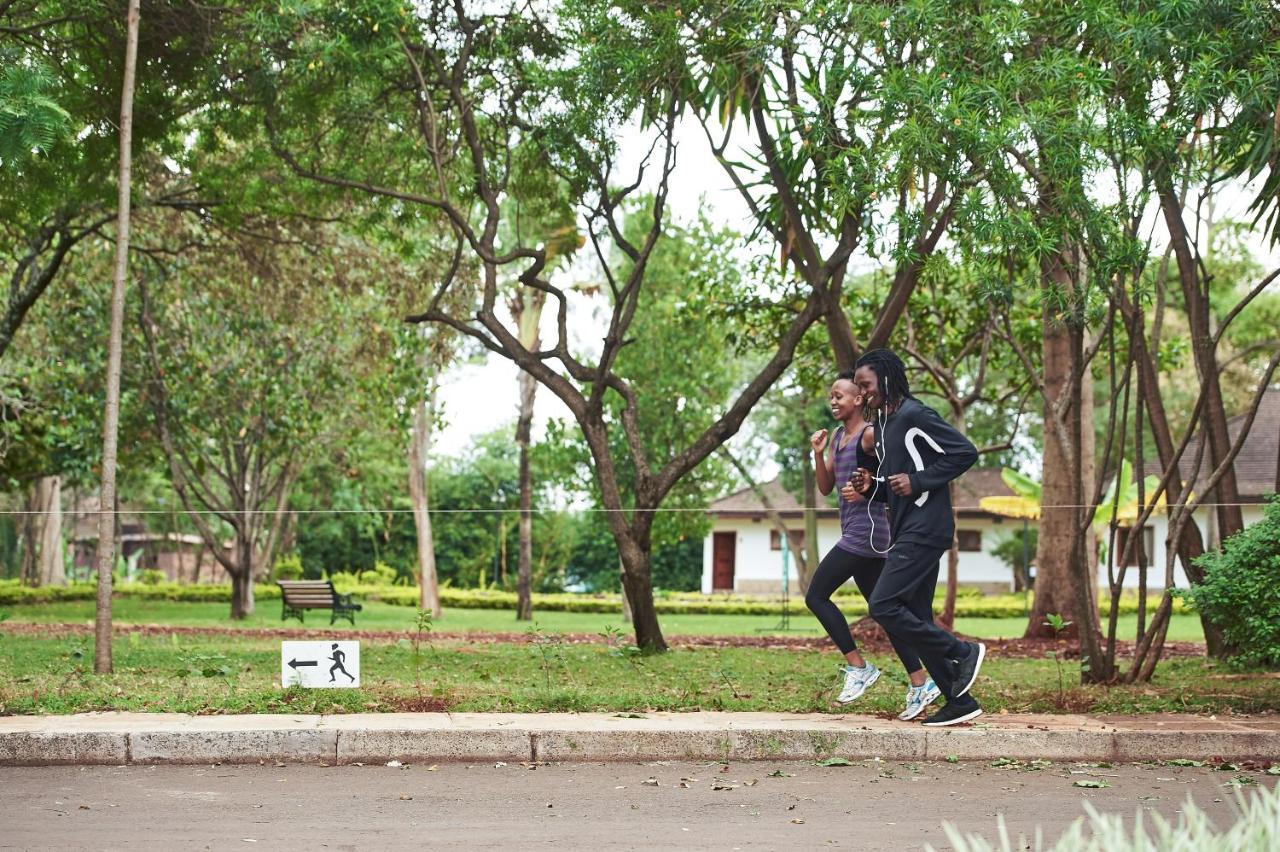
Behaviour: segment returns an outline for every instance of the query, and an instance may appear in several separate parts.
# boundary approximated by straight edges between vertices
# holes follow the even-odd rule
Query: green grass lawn
[[[281,622],[279,601],[263,601],[251,618],[234,624],[228,617],[229,607],[226,603],[176,602],[118,597],[113,603],[113,618],[119,624],[159,624],[184,626],[307,627],[338,631],[351,629],[344,620],[330,628],[328,612],[316,611],[309,613],[304,626],[296,618]],[[669,615],[660,615],[661,626],[666,635],[742,635],[778,634],[779,616],[709,615]],[[448,609],[434,627],[441,631],[529,631],[531,624],[517,621],[509,610]],[[91,622],[95,611],[93,601],[72,601],[10,606],[5,611],[13,622]],[[597,634],[611,626],[624,628],[619,614],[535,612],[535,623],[543,632]],[[413,625],[415,609],[372,601],[364,603],[364,611],[356,615],[356,628],[368,630],[407,630]],[[963,634],[985,638],[1014,638],[1023,635],[1027,620],[1020,618],[958,618],[956,628]],[[1170,641],[1203,641],[1203,633],[1197,616],[1177,613],[1172,617],[1168,637]],[[816,620],[801,603],[790,619],[792,629],[784,635],[811,636],[822,635]],[[1133,640],[1136,629],[1136,615],[1119,618],[1119,638]]]
[[[114,643],[115,674],[93,676],[91,637],[40,638],[0,633],[0,714],[62,713],[101,710],[208,713],[368,712],[445,709],[460,711],[584,711],[625,712],[708,710],[897,713],[905,690],[905,675],[885,659],[882,681],[854,708],[839,708],[832,702],[839,680],[836,654],[827,651],[747,648],[680,649],[653,656],[632,655],[603,644],[566,644],[551,635],[534,644],[437,640],[415,652],[407,641],[363,641],[361,648],[362,689],[354,690],[281,689],[279,641],[210,635],[127,635]],[[1204,659],[1172,659],[1161,663],[1154,683],[1133,687],[1073,687],[1079,667],[1063,663],[1064,691],[1059,693],[1057,664],[1050,659],[1011,659],[992,655],[974,691],[989,712],[1230,712],[1255,712],[1280,706],[1280,681],[1264,674],[1226,677]]]

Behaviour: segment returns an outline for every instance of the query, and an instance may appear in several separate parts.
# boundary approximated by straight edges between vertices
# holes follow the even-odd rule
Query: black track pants
[[[833,593],[851,577],[869,605],[886,561],[880,558],[860,556],[839,547],[833,547],[819,565],[810,582],[805,601],[840,651],[846,654],[856,649],[856,644],[850,632],[847,620],[831,599]],[[910,673],[922,668],[920,658],[909,645],[890,634],[889,638],[906,671]]]
[[[953,689],[950,661],[966,652],[965,644],[933,622],[933,599],[938,577],[940,559],[947,549],[906,542],[895,542],[884,563],[884,568],[869,599],[870,615],[895,639],[903,642],[916,653],[943,694],[950,697]]]

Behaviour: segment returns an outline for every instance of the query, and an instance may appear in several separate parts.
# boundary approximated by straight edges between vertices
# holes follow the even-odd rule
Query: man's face
[[[854,383],[865,400],[865,404],[874,409],[879,409],[883,404],[878,385],[878,377],[874,369],[868,366],[863,366],[856,369]]]

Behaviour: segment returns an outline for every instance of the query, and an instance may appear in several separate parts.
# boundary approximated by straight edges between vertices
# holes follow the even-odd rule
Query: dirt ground
[[[1233,819],[1237,789],[1246,795],[1279,779],[1256,772],[1158,765],[1020,764],[1002,767],[979,763],[861,761],[851,766],[823,767],[808,763],[770,763],[463,764],[319,767],[314,765],[0,768],[6,806],[0,810],[0,849],[419,849],[424,848],[705,849],[728,850],[796,848],[894,849],[949,848],[943,822],[996,841],[997,814],[1003,815],[1012,838],[1042,830],[1046,841],[1055,839],[1084,812],[1084,803],[1131,819],[1137,810],[1174,820],[1189,796],[1220,828]],[[1106,784],[1106,788],[1080,788],[1080,782]]]

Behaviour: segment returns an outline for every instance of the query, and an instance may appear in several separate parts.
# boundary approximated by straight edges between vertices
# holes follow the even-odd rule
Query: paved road
[[[1234,795],[1227,783],[1239,775],[1273,786],[1278,779],[1258,773],[1148,765],[1103,767],[1078,764],[1001,768],[982,763],[910,763],[865,761],[848,767],[821,767],[808,763],[681,763],[524,765],[354,766],[217,766],[0,768],[0,848],[313,849],[529,848],[628,849],[664,848],[729,850],[832,847],[862,849],[948,848],[943,820],[994,839],[997,813],[1004,813],[1012,835],[1033,834],[1038,823],[1052,839],[1083,813],[1082,802],[1131,817],[1139,808],[1174,817],[1189,795],[1221,826],[1232,818]],[[1107,789],[1075,788],[1080,780],[1107,782]]]

